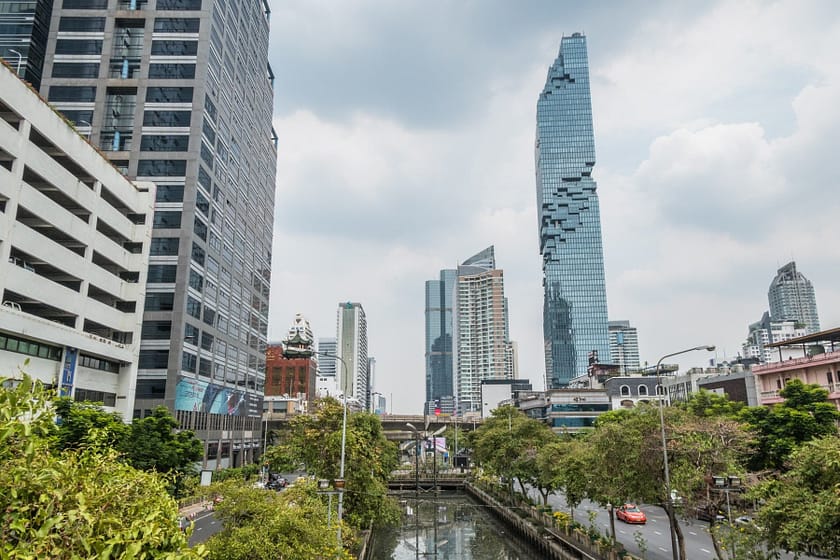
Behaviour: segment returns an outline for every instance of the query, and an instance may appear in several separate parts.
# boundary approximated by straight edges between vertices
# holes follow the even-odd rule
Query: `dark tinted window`
[[[178,176],[182,177],[186,175],[186,161],[182,160],[139,160],[138,165],[137,176],[143,177],[152,176]]]
[[[174,302],[174,293],[147,293],[145,301],[145,311],[169,311],[173,310]]]
[[[194,270],[190,270],[189,282],[189,286],[199,292],[203,291],[203,277],[199,273]]]
[[[169,350],[142,350],[141,348],[139,356],[139,369],[166,369],[168,365]],[[139,382],[138,385],[138,393],[135,397],[139,397]]]
[[[210,205],[209,201],[198,191],[196,191],[196,208],[200,210],[205,216],[208,216]]]
[[[48,95],[48,100],[52,102],[59,102],[63,101],[72,102],[91,102],[95,101],[96,91],[96,86],[51,86]]]
[[[181,211],[156,211],[154,217],[153,228],[158,229],[175,229],[180,227],[181,223]]]
[[[99,71],[99,63],[57,63],[53,65],[52,77],[61,78],[97,78]]]
[[[158,0],[157,5],[157,10],[201,10],[201,0]]]
[[[78,54],[82,55],[87,54],[101,54],[102,48],[102,40],[81,40],[59,39],[56,41],[55,52],[57,54]]]
[[[198,184],[204,188],[208,193],[212,191],[211,190],[212,182],[210,176],[203,166],[199,166],[198,178],[197,179]]]
[[[59,31],[82,32],[100,32],[105,30],[105,17],[61,17],[59,24]]]
[[[198,216],[195,216],[194,223],[194,233],[205,242],[207,239],[207,225],[201,220],[200,220]]]
[[[197,357],[194,355],[183,351],[182,356],[182,370],[194,373],[196,372]]]
[[[192,102],[193,94],[193,87],[148,87],[146,94],[146,101],[154,103],[183,103]]]
[[[206,254],[203,248],[202,248],[197,244],[193,242],[191,257],[192,255],[192,260],[196,262],[204,267]]]
[[[182,202],[184,194],[184,185],[158,185],[156,191],[156,202]]]
[[[63,0],[62,7],[69,9],[102,9],[107,8],[108,0]]]
[[[197,18],[155,18],[154,27],[155,32],[191,33],[199,33],[200,20]]]
[[[177,265],[149,265],[148,272],[147,282],[151,284],[154,283],[174,283],[176,280],[176,275]]]
[[[73,122],[77,126],[87,126],[92,123],[93,115],[93,110],[72,110],[62,109],[61,113],[69,120]]]
[[[178,254],[179,246],[179,238],[153,238],[151,241],[150,255],[155,256],[174,256]]]
[[[190,296],[188,296],[187,300],[186,311],[188,314],[195,318],[201,318],[201,303]]]
[[[199,329],[196,327],[188,323],[185,323],[184,341],[194,345],[198,345]]]
[[[151,79],[193,79],[195,76],[195,64],[161,64],[150,64],[148,76]]]
[[[143,339],[162,340],[167,340],[171,338],[171,321],[144,321],[142,325],[142,330],[141,335]]]
[[[144,114],[143,126],[185,127],[190,125],[191,111],[147,110]]]
[[[141,140],[141,151],[184,151],[188,150],[189,139],[189,135],[144,135]]]
[[[137,380],[135,398],[142,399],[163,399],[165,395],[166,379],[156,380],[152,380],[142,379],[144,380]]]
[[[197,54],[198,41],[168,40],[157,40],[152,43],[151,54],[165,56],[188,56]]]

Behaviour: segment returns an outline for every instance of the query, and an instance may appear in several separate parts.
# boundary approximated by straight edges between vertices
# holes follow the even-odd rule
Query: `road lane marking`
[[[694,536],[697,536],[697,533],[693,531],[689,531],[689,535],[690,534]]]
[[[654,530],[654,533],[661,536],[662,534],[662,532]]]
[[[666,552],[667,552],[668,549],[662,547],[658,547],[661,551]]]
[[[710,554],[711,552],[711,551],[704,548],[701,548],[700,550],[705,553]]]

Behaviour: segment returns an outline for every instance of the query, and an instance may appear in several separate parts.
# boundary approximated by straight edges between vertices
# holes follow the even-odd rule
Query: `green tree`
[[[130,426],[129,432],[118,449],[122,452],[127,462],[134,467],[143,470],[169,474],[174,482],[170,490],[177,497],[180,493],[184,478],[194,473],[194,463],[201,459],[203,454],[203,447],[192,431],[177,431],[178,422],[164,406],[157,406],[151,416],[135,420]]]
[[[779,477],[761,484],[754,496],[765,501],[758,513],[758,524],[765,528],[769,542],[781,548],[800,553],[819,551],[826,557],[840,558],[840,439],[835,434],[814,439],[803,444],[790,458],[790,470]]]
[[[588,448],[581,439],[566,436],[564,440],[559,439],[544,446],[539,450],[537,461],[540,479],[540,486],[555,491],[561,490],[570,509],[570,514],[574,519],[574,510],[586,496],[587,481],[589,474],[589,467]]]
[[[371,413],[354,412],[348,413],[345,452],[345,478],[346,482],[344,500],[346,519],[356,528],[366,528],[369,523],[384,524],[396,522],[399,518],[399,509],[394,501],[387,496],[387,481],[391,473],[398,465],[397,447],[386,439],[379,418]],[[338,480],[340,471],[343,407],[337,400],[329,398],[319,401],[313,414],[297,416],[290,421],[290,428],[283,436],[283,441],[278,445],[268,449],[264,458],[273,470],[303,467],[318,479]]]
[[[280,493],[258,489],[240,482],[228,482],[216,487],[216,491],[225,497],[216,507],[216,517],[223,523],[223,530],[209,539],[207,543],[210,560],[312,560],[342,558],[349,559],[350,555],[338,546],[336,519],[332,519],[328,527],[328,512],[312,481],[300,480]],[[352,531],[342,531],[348,540],[345,544],[352,546]]]
[[[721,395],[702,389],[697,392],[692,394],[691,398],[685,403],[678,405],[687,410],[695,416],[700,417],[704,417],[721,416],[734,418],[747,406],[743,403],[738,401],[731,401],[727,395]]]
[[[494,410],[491,415],[471,436],[475,462],[490,472],[507,479],[509,491],[513,494],[513,480],[518,481],[523,496],[527,496],[527,484],[537,488],[545,502],[551,489],[543,486],[538,465],[538,451],[556,438],[553,432],[543,423],[528,417],[511,405],[504,405]]]
[[[55,559],[98,558],[127,559],[131,558],[202,559],[206,553],[203,547],[189,548],[186,537],[179,529],[177,504],[166,492],[164,480],[158,474],[141,472],[121,462],[115,451],[98,445],[66,450],[55,449],[53,394],[25,375],[22,380],[13,381],[1,379],[0,400],[0,557],[14,559],[51,558]]]
[[[58,398],[55,402],[58,426],[56,432],[58,449],[77,449],[95,444],[113,448],[120,448],[128,434],[130,429],[123,421],[121,416],[117,413],[105,412],[101,406],[95,403],[77,402],[69,398]]]
[[[798,380],[791,380],[779,394],[786,400],[771,407],[758,406],[744,409],[739,416],[756,434],[756,446],[748,467],[754,471],[769,470],[781,470],[785,468],[785,463],[793,451],[803,443],[819,437],[837,434],[837,423],[840,419],[840,412],[827,399],[829,393],[818,385],[807,385]]]

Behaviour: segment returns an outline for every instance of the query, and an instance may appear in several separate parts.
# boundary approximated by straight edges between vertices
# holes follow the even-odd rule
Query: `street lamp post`
[[[663,453],[664,475],[665,488],[666,496],[665,503],[669,521],[669,525],[672,548],[672,554],[673,560],[680,560],[679,550],[677,546],[677,538],[673,518],[673,503],[671,493],[671,489],[664,415],[664,406],[663,402],[665,394],[665,390],[661,383],[660,368],[662,361],[667,358],[694,351],[706,350],[707,351],[714,351],[715,346],[711,345],[698,346],[662,356],[658,361],[656,365],[656,370],[657,388],[663,388],[658,400],[659,404],[659,414],[661,433],[661,441]]]
[[[23,55],[18,51],[14,49],[10,49],[7,51],[14,54],[18,56],[17,65],[16,73],[20,76]]]
[[[344,481],[345,469],[347,418],[347,396],[344,392],[342,396],[343,407],[341,449],[339,478],[333,482],[338,493],[337,518],[337,532],[338,546],[342,548],[342,532]],[[286,341],[283,353],[285,357],[310,357],[314,355],[318,355],[339,360],[342,364],[346,380],[349,376],[348,367],[346,361],[340,356],[312,350],[310,346],[302,344],[297,341]]]

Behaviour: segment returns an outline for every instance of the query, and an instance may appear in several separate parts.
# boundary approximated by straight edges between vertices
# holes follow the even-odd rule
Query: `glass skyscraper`
[[[544,343],[546,366],[546,387],[551,388],[566,387],[572,378],[585,373],[593,351],[603,361],[609,357],[608,319],[599,206],[596,183],[591,176],[595,158],[586,37],[579,33],[562,38],[559,55],[549,70],[545,86],[538,99],[535,156],[537,201],[540,250],[543,259],[544,311]]]
[[[425,282],[425,329],[426,391],[426,410],[432,401],[439,401],[445,397],[454,397],[453,380],[452,331],[453,297],[458,272],[453,269],[440,270],[439,280],[430,280]]]
[[[141,336],[138,373],[133,417],[148,416],[156,405],[166,405],[177,417],[181,428],[193,429],[206,447],[201,467],[210,469],[252,462],[262,445],[261,423],[270,282],[277,137],[272,129],[273,75],[268,63],[269,0],[238,2],[218,0],[63,0],[59,2],[2,2],[2,21],[9,21],[13,10],[32,12],[36,24],[41,13],[49,25],[43,42],[38,25],[32,24],[32,45],[46,44],[39,93],[61,112],[121,171],[131,178],[155,183],[157,188]],[[123,253],[93,249],[92,260],[121,280],[138,281],[123,264]],[[0,28],[0,45],[8,46],[26,31],[22,23]],[[121,245],[120,250],[128,254],[137,248],[101,221],[95,228]],[[110,284],[90,287],[91,297],[120,297]],[[87,332],[108,332],[105,326],[91,322],[84,327]],[[16,68],[17,57],[5,50],[1,54]],[[118,208],[130,219],[141,219],[128,208]],[[26,78],[36,53],[28,51]],[[102,186],[102,198],[114,197]],[[131,304],[117,299],[118,307]]]

